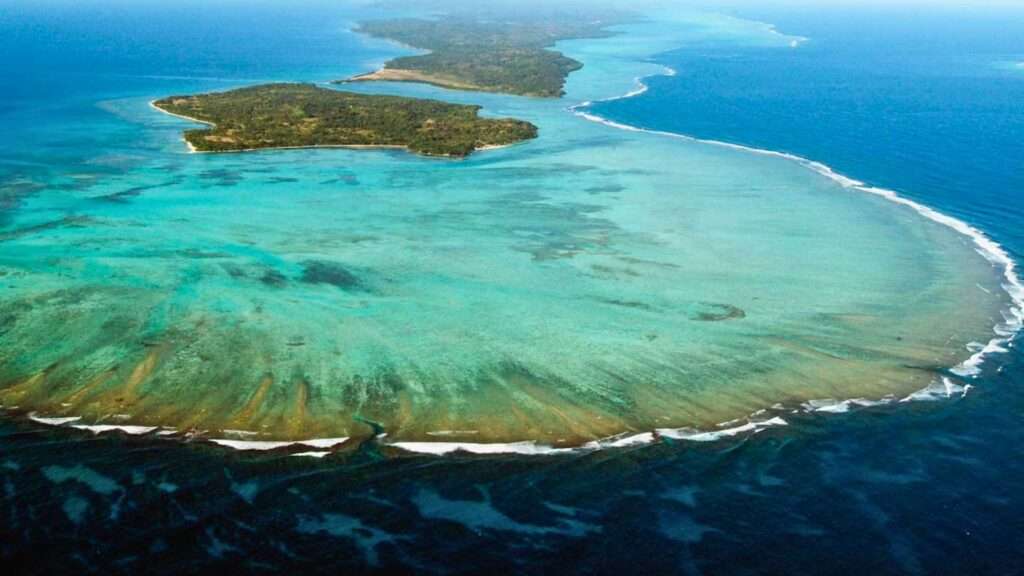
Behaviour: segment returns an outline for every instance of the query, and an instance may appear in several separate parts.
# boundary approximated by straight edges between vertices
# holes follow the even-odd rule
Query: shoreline
[[[214,128],[216,124],[168,111],[163,109],[156,105],[157,99],[153,99],[148,103],[151,108],[164,114],[180,119],[200,124],[203,124]],[[183,135],[181,139],[184,142],[190,154],[200,153],[191,142],[189,142]]]
[[[445,456],[464,452],[477,456],[500,455],[541,456],[578,455],[613,449],[629,449],[675,441],[707,443],[737,437],[748,437],[773,428],[787,427],[789,423],[785,418],[794,414],[813,415],[828,415],[843,414],[857,410],[892,406],[912,402],[929,402],[964,398],[973,387],[969,384],[959,385],[944,375],[925,387],[900,398],[892,395],[879,399],[854,398],[841,400],[831,399],[808,400],[795,405],[776,404],[743,417],[723,422],[712,428],[658,428],[645,432],[628,431],[572,446],[558,446],[535,440],[522,440],[503,442],[486,442],[407,440],[386,441],[386,433],[361,438],[349,437],[291,439],[259,438],[260,432],[240,430],[219,430],[217,436],[207,436],[207,431],[180,431],[173,427],[123,424],[81,424],[81,416],[45,417],[33,412],[24,415],[27,420],[51,428],[71,429],[90,432],[94,435],[117,433],[135,437],[192,443],[197,442],[243,452],[292,451],[289,455],[322,458],[327,455],[355,450],[365,441],[378,441],[380,447],[394,449],[413,455]],[[11,412],[18,408],[0,408]]]
[[[586,101],[567,107],[568,111],[586,120],[621,130],[646,133],[784,159],[798,164],[836,182],[844,188],[882,197],[889,201],[912,209],[925,218],[948,228],[972,240],[978,253],[993,265],[1001,267],[1005,283],[1001,286],[1009,298],[1009,306],[1001,311],[1005,321],[993,327],[994,336],[979,350],[960,363],[949,368],[951,373],[961,377],[975,377],[981,373],[981,366],[987,357],[993,354],[1006,353],[1014,340],[1024,329],[1024,282],[1017,272],[1017,263],[1000,244],[990,239],[983,231],[957,218],[949,216],[918,202],[903,197],[893,190],[872,186],[839,173],[826,164],[794,154],[710,139],[704,139],[668,131],[647,129],[617,122],[583,110],[598,102],[610,102],[631,98],[646,93],[649,88],[644,80],[657,74],[634,78],[638,86],[625,94],[591,101]],[[664,65],[663,76],[675,76],[677,71]]]
[[[295,146],[281,146],[227,150],[199,150],[183,136],[182,140],[186,145],[190,154],[222,154],[288,150],[325,149],[337,149],[370,150],[374,149],[387,150],[404,150],[409,153],[420,157],[460,160],[470,156],[440,155],[424,154],[411,150],[408,146],[395,144],[326,144]],[[175,113],[165,110],[156,105],[157,100],[150,100],[149,105],[152,109],[173,117],[209,126],[216,127],[214,123]],[[474,148],[473,152],[493,150],[515,146],[517,143],[494,145],[486,145]]]
[[[447,81],[441,78],[413,70],[382,67],[373,71],[359,74],[330,82],[334,84],[369,82],[391,82],[422,83],[452,90],[486,92],[495,92],[484,87],[456,81]]]
[[[531,440],[485,443],[461,442],[381,441],[381,445],[415,453],[445,455],[461,451],[479,455],[496,454],[542,455],[575,454],[613,448],[624,448],[653,444],[665,439],[705,442],[741,435],[755,434],[769,428],[789,425],[781,416],[794,412],[835,414],[857,409],[902,403],[964,397],[972,386],[955,384],[949,377],[940,376],[926,387],[903,398],[888,396],[876,400],[860,398],[840,400],[826,399],[803,402],[797,409],[777,405],[708,429],[681,428],[671,429],[665,428],[639,433],[627,432],[569,447],[554,446]],[[645,129],[616,122],[582,110],[595,102],[587,101],[567,108],[570,112],[587,120],[618,129],[655,134],[781,158],[795,162],[839,183],[842,187],[881,196],[895,203],[910,207],[923,216],[972,239],[983,257],[993,264],[1001,266],[1008,284],[1002,287],[1010,297],[1011,305],[1006,322],[995,327],[996,336],[985,346],[951,369],[953,374],[967,378],[976,376],[988,355],[1006,351],[1006,347],[1016,336],[1024,322],[1024,288],[1016,271],[1016,264],[1002,248],[979,230],[962,221],[900,196],[893,191],[874,187],[837,173],[825,164],[795,155],[720,141],[701,139],[677,133]],[[330,439],[288,440],[240,440],[184,435],[175,430],[152,426],[130,425],[79,424],[80,417],[67,416],[48,418],[30,415],[29,419],[41,424],[87,430],[96,434],[114,432],[143,436],[158,436],[179,440],[198,440],[238,450],[273,450],[296,446],[317,447]],[[325,147],[330,148],[407,148],[395,145],[320,145],[225,151],[234,152]],[[634,97],[647,92],[646,77],[637,78],[638,87],[623,95],[596,101],[611,101]],[[201,124],[211,123],[166,111],[156,106],[152,101],[150,106],[166,114]],[[311,452],[302,454],[320,457],[327,453]],[[664,75],[674,75],[675,71],[666,66]],[[241,437],[251,433],[236,431]]]
[[[543,100],[558,100],[563,96],[551,96],[534,93],[523,93],[509,92],[477,85],[452,81],[407,69],[397,69],[382,67],[376,70],[328,82],[333,85],[369,82],[388,82],[422,84],[455,91],[502,95]]]

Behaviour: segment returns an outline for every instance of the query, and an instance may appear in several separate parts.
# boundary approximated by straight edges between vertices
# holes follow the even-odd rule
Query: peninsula
[[[203,152],[223,152],[268,149],[313,147],[400,147],[429,156],[464,157],[476,150],[507,145],[537,137],[537,127],[521,120],[480,118],[478,106],[454,104],[433,100],[383,95],[368,95],[322,88],[311,84],[283,83],[247,87],[229,91],[187,96],[173,96],[153,102],[154,107],[167,113],[211,125],[206,128],[187,130],[183,136],[193,150]]]
[[[560,97],[568,74],[583,67],[581,63],[549,48],[557,41],[578,38],[607,37],[612,33],[605,29],[615,19],[556,16],[549,18],[487,20],[471,18],[448,18],[437,20],[409,19],[375,20],[361,23],[357,31],[371,36],[393,40],[417,48],[429,50],[427,54],[402,57],[391,60],[380,70],[339,81],[343,82],[383,80],[427,83],[453,89],[496,92],[539,97]]]

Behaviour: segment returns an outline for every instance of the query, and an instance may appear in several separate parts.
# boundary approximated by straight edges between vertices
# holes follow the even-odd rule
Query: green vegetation
[[[213,125],[213,127],[185,131],[185,139],[195,150],[212,152],[294,147],[335,146],[396,146],[426,155],[464,157],[479,148],[505,145],[536,137],[537,127],[527,122],[511,119],[490,119],[478,117],[479,107],[395,96],[358,94],[322,88],[309,84],[268,84],[223,92],[189,96],[173,96],[154,102],[154,106],[164,111]]]
[[[509,93],[528,96],[557,97],[562,95],[565,78],[572,72],[582,67],[581,63],[547,47],[562,39],[602,37],[611,35],[605,28],[611,21],[563,14],[525,20],[521,18],[495,20],[468,18],[444,18],[439,20],[401,19],[362,22],[358,31],[374,36],[393,40],[418,48],[429,50],[428,54],[397,58],[386,63],[383,70],[349,79],[350,81],[381,80],[425,82],[453,88]]]

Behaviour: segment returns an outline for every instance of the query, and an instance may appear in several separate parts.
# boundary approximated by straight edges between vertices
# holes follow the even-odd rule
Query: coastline
[[[1001,268],[1005,282],[1002,287],[1009,297],[1010,305],[1003,312],[1004,322],[993,327],[994,336],[980,349],[960,363],[949,368],[950,372],[961,377],[975,377],[981,373],[981,366],[989,355],[1009,352],[1008,348],[1016,337],[1024,328],[1024,283],[1017,271],[1017,263],[1001,245],[991,239],[979,229],[961,220],[944,214],[925,205],[906,198],[892,190],[871,186],[863,182],[836,172],[826,164],[793,154],[716,140],[699,138],[673,132],[647,129],[616,122],[583,110],[598,102],[611,102],[635,97],[646,93],[649,88],[644,80],[657,74],[635,78],[636,88],[622,95],[578,103],[566,109],[572,113],[586,120],[621,130],[658,135],[784,159],[798,164],[836,182],[845,188],[882,197],[889,201],[912,209],[923,217],[949,228],[971,240],[979,254],[993,265]],[[666,65],[662,76],[675,76],[678,72]]]
[[[338,84],[381,81],[394,82],[422,83],[448,89],[470,91],[491,92],[495,91],[477,85],[450,80],[413,70],[382,67],[374,71],[360,74],[332,82],[332,84]]]
[[[149,101],[149,106],[155,110],[174,117],[196,123],[213,127],[215,124],[211,122],[205,121],[184,115],[168,111],[156,105],[157,99]]]
[[[892,201],[912,208],[920,214],[972,238],[982,254],[994,264],[1001,264],[1010,287],[1007,291],[1018,306],[1011,308],[1003,334],[997,329],[997,337],[952,370],[959,376],[975,376],[987,356],[1002,351],[1019,330],[1024,315],[1020,312],[1024,297],[1024,290],[1017,275],[1015,262],[995,243],[978,230],[963,222],[901,197],[894,192],[870,187],[863,183],[836,173],[826,165],[794,155],[711,140],[703,140],[680,134],[644,129],[615,122],[580,110],[593,102],[585,102],[568,108],[571,112],[585,119],[619,129],[657,134],[783,158],[800,164],[849,188],[882,196]],[[407,451],[434,454],[447,454],[458,451],[480,454],[511,453],[529,455],[559,454],[642,445],[656,442],[661,438],[698,441],[710,441],[742,434],[753,434],[774,426],[785,426],[787,422],[779,415],[795,409],[781,407],[772,409],[769,419],[762,410],[747,417],[743,425],[731,421],[711,430],[697,430],[688,428],[659,429],[649,432],[620,434],[574,447],[556,447],[529,440],[497,443],[435,442],[395,441],[381,444]],[[802,405],[805,412],[840,413],[851,409],[920,400],[963,397],[971,385],[959,386],[946,377],[900,400],[891,396],[880,400],[859,399],[809,401]],[[96,433],[117,432],[146,435],[154,433],[172,438],[184,438],[175,431],[146,426],[117,426],[97,424],[89,425],[75,424],[76,428]],[[212,443],[235,449],[275,449],[300,444],[308,446],[315,441],[227,440],[204,438]],[[641,77],[638,87],[624,95],[601,101],[624,99],[642,94],[648,90]],[[151,103],[154,108],[172,116],[203,124],[210,123],[162,110]],[[324,145],[292,148],[297,149],[321,147],[383,147],[371,145]],[[68,420],[64,423],[53,424],[34,418],[39,423],[62,426],[78,419],[66,416],[50,420]],[[285,149],[290,148],[262,148],[234,152]],[[666,75],[674,74],[674,70],[666,68]],[[406,148],[402,146],[388,146],[392,148]]]
[[[525,98],[533,98],[545,100],[559,99],[559,96],[551,96],[534,93],[522,93],[506,92],[498,89],[450,80],[444,78],[407,69],[396,69],[383,67],[374,71],[359,74],[343,79],[331,81],[330,84],[340,84],[370,82],[388,82],[422,84],[455,91],[476,92],[488,94],[501,94]]]
[[[148,103],[151,108],[157,111],[170,116],[184,120],[213,127],[215,124],[168,111],[161,108],[156,105],[157,99],[153,99]],[[181,139],[184,142],[190,154],[200,153],[191,142],[189,142],[183,135]]]
[[[1006,275],[968,236],[888,198],[841,184],[801,160],[956,218],[1001,246],[1024,285],[1024,71],[1024,0],[1020,6],[950,6],[932,10],[869,5],[656,3],[641,5],[341,3],[218,5],[123,3],[116,12],[13,2],[10,13],[12,88],[0,105],[10,133],[0,180],[0,431],[1,551],[12,573],[260,574],[284,571],[352,574],[756,575],[985,576],[1024,575],[1024,535],[1015,529],[1024,510],[1024,328],[972,367],[967,362],[1012,325]],[[612,37],[561,40],[551,48],[587,65],[567,78],[564,97],[543,99],[395,82],[333,83],[383,65],[458,73],[466,80],[528,86],[530,78],[477,74],[496,62],[485,54],[411,60],[391,42],[345,31],[363,21],[436,20],[408,40],[446,47],[473,28],[460,21],[497,14],[484,28],[505,39],[519,18],[536,24],[522,38],[602,20],[628,11],[636,16],[611,28]],[[538,127],[538,137],[457,160],[392,150],[259,149],[302,144],[404,144],[432,154],[460,154],[522,134],[517,124],[477,123],[465,112],[401,98],[473,106],[484,120],[518,119]],[[301,97],[299,92],[219,94],[283,82],[375,98]],[[152,100],[167,110],[217,124],[153,113]],[[244,155],[205,152],[254,147]]]
[[[912,402],[928,402],[964,398],[972,388],[971,384],[958,385],[946,376],[937,381],[904,397],[888,396],[881,399],[852,398],[843,400],[825,399],[805,401],[796,406],[779,404],[754,412],[746,417],[723,422],[713,428],[658,428],[645,432],[624,432],[573,446],[557,446],[533,440],[522,440],[506,442],[480,442],[416,440],[386,441],[386,434],[357,438],[349,437],[291,439],[258,439],[260,432],[240,430],[221,430],[216,436],[202,430],[181,431],[164,426],[81,424],[81,417],[73,416],[53,417],[38,416],[34,411],[26,415],[28,420],[46,427],[86,431],[96,435],[111,433],[189,443],[201,442],[222,448],[245,452],[290,451],[291,455],[321,458],[335,452],[343,453],[355,450],[365,442],[377,442],[381,448],[395,449],[402,453],[441,456],[463,453],[479,456],[498,455],[543,456],[578,455],[612,449],[628,449],[657,444],[666,441],[683,441],[705,443],[731,438],[755,435],[770,429],[789,426],[786,417],[795,414],[831,415],[848,413],[855,410],[884,407]]]
[[[441,155],[435,155],[418,153],[403,145],[385,144],[337,144],[294,146],[280,146],[216,151],[212,150],[199,150],[190,142],[182,136],[182,140],[186,145],[190,154],[224,154],[288,150],[323,149],[344,149],[363,150],[367,149],[396,150],[403,150],[411,154],[429,158],[463,159],[469,156]],[[148,105],[155,110],[173,117],[213,127],[214,123],[175,113],[165,110],[156,105],[157,100],[151,100]],[[486,145],[474,148],[473,152],[493,150],[510,147],[518,143],[497,145]]]

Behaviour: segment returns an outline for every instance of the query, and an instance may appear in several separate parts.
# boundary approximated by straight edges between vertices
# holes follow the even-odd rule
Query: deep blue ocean
[[[307,573],[862,574],[1024,574],[1024,356],[1015,348],[992,359],[964,398],[866,408],[833,415],[793,414],[787,427],[714,443],[672,443],[564,457],[385,457],[373,443],[322,460],[228,452],[212,446],[49,430],[22,421],[0,420],[0,553],[6,574],[273,572],[294,569]],[[1024,67],[1024,10],[750,9],[737,13],[810,39],[799,50],[698,44],[659,55],[656,61],[677,70],[676,76],[647,78],[650,89],[640,96],[595,105],[592,111],[620,123],[792,153],[826,163],[841,173],[895,191],[978,226],[1020,261],[1024,246]],[[346,44],[366,42],[345,32],[352,16],[331,3],[277,4],[224,3],[211,7],[187,1],[174,3],[6,3],[0,6],[0,120],[7,135],[0,142],[0,219],[41,181],[80,171],[122,173],[153,144],[101,104],[112,100],[281,79],[325,80],[368,68],[368,61],[345,62]],[[110,125],[99,142],[109,162],[87,164],[96,131],[80,129],[82,117]],[[373,43],[360,48],[372,61]],[[380,61],[392,53],[381,43]]]

